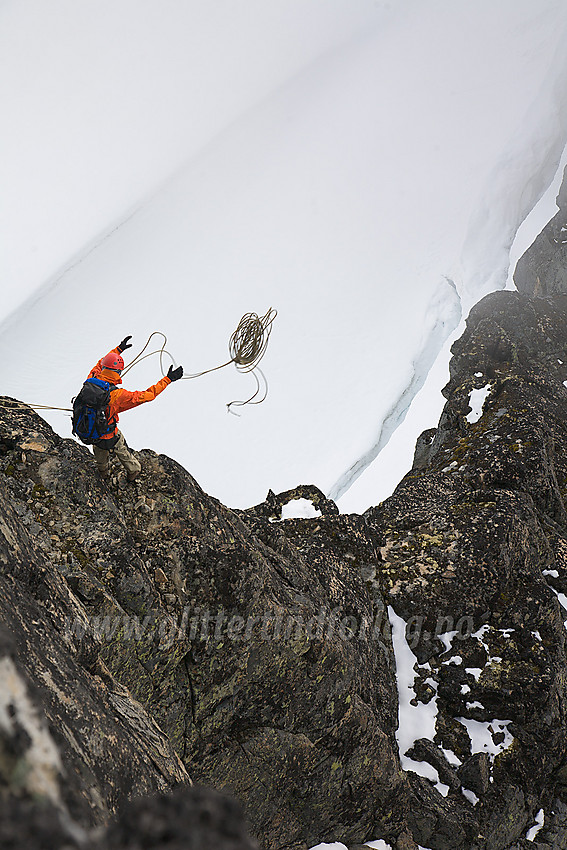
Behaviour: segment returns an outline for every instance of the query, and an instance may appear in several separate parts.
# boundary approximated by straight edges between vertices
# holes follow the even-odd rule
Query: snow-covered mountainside
[[[12,1],[0,8],[4,132],[1,137],[4,322],[0,328],[0,381],[4,393],[32,402],[67,407],[94,361],[130,332],[139,348],[153,329],[164,330],[177,361],[193,372],[225,361],[227,340],[245,311],[279,310],[264,366],[271,391],[265,404],[228,417],[224,403],[248,396],[253,384],[231,369],[175,386],[150,406],[125,416],[121,426],[131,444],[166,451],[189,467],[206,490],[232,506],[259,502],[270,487],[281,491],[307,479],[340,499],[341,508],[361,510],[384,496],[381,482],[351,486],[399,427],[415,394],[423,387],[412,424],[389,462],[396,478],[409,467],[416,434],[437,421],[448,356],[448,341],[474,300],[506,283],[513,236],[555,175],[567,136],[566,6],[558,0],[483,0],[465,5],[443,0],[350,3],[309,0],[214,4],[165,2],[158,8],[131,0],[83,5],[58,0],[47,9],[37,0]],[[145,388],[160,376],[156,360],[147,361],[127,377],[127,388]],[[49,420],[62,435],[70,431],[64,413],[52,413]]]

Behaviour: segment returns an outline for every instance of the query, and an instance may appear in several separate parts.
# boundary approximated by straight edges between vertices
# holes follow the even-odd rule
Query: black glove
[[[173,365],[171,365],[168,371],[167,376],[172,382],[180,379],[183,375],[183,368],[184,367],[180,366],[174,369]]]
[[[123,339],[121,343],[117,346],[118,349],[121,353],[133,346],[128,342],[132,337],[132,335],[129,335]]]

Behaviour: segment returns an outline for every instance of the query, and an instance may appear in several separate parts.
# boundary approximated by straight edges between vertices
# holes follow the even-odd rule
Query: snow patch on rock
[[[486,384],[483,388],[471,390],[469,397],[469,405],[471,408],[471,412],[466,416],[466,420],[471,424],[476,423],[482,416],[484,403],[490,392],[491,388],[491,384]]]

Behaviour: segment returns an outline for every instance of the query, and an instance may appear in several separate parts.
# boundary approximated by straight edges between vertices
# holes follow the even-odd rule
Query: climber
[[[125,439],[117,426],[119,414],[147,402],[153,401],[171,382],[181,379],[184,368],[170,366],[167,375],[145,391],[128,391],[118,386],[122,382],[120,376],[124,367],[123,352],[132,346],[129,342],[131,335],[129,335],[114,349],[98,361],[89,374],[88,379],[97,378],[110,384],[110,401],[106,410],[106,417],[111,429],[93,444],[93,450],[99,473],[103,479],[109,479],[109,455],[112,450],[126,470],[128,482],[134,481],[141,473],[141,464],[128,448]]]

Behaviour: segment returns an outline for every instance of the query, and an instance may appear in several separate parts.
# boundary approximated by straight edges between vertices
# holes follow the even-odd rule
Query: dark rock
[[[320,489],[314,485],[301,485],[275,495],[270,489],[264,502],[242,512],[244,516],[254,516],[274,520],[280,520],[283,507],[293,500],[304,499],[311,501],[315,509],[320,511],[323,516],[334,516],[339,514],[339,510],[334,501],[326,497]]]
[[[422,432],[422,434],[417,438],[412,467],[414,469],[423,469],[428,466],[431,449],[437,428],[431,428]]]
[[[432,847],[436,850],[462,850],[471,847],[471,843],[478,831],[478,825],[474,816],[461,801],[460,796],[456,797],[451,796],[443,797],[427,780],[410,772],[409,776],[412,789],[412,795],[407,820],[410,831],[417,844],[426,847]]]
[[[476,753],[464,762],[458,770],[458,775],[464,787],[474,792],[477,796],[481,797],[489,790],[491,772],[490,767],[490,760],[487,753]]]
[[[443,748],[453,752],[460,760],[467,760],[471,754],[471,741],[465,726],[455,718],[445,711],[438,712],[436,720],[436,732],[433,741]]]
[[[430,740],[423,738],[415,740],[414,744],[405,754],[414,761],[430,763],[438,772],[440,782],[447,785],[452,789],[458,789],[461,785],[461,779],[455,770],[449,763],[446,757],[438,746]]]
[[[39,804],[30,799],[10,799],[0,796],[0,847],[4,850],[52,850],[94,850],[85,832],[76,826],[66,821],[57,808],[46,802]]]
[[[560,790],[558,794],[545,806],[544,826],[538,831],[534,844],[541,843],[543,848],[551,847],[554,850],[567,850],[567,803],[564,793]]]
[[[194,850],[258,850],[258,844],[247,835],[241,810],[236,801],[206,788],[182,788],[169,793],[135,799],[125,804],[116,820],[107,828],[85,831],[57,807],[46,801],[18,798],[9,800],[0,796],[0,845],[3,850],[95,850]]]
[[[131,801],[125,806],[116,823],[110,826],[104,840],[107,850],[188,850],[257,850],[258,845],[248,837],[240,806],[232,799],[206,788],[190,788],[151,798],[142,798]]]

